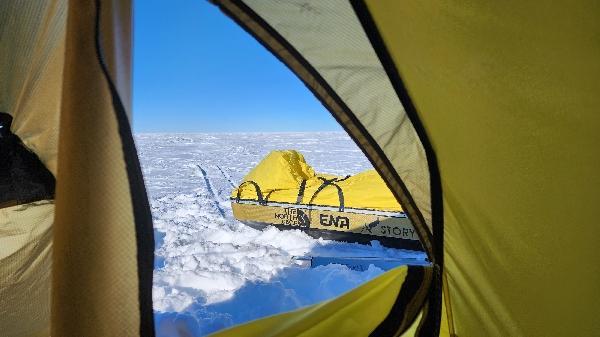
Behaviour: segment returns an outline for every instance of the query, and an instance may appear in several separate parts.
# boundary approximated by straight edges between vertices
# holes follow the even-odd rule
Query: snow
[[[364,271],[355,271],[341,265],[330,265],[307,269],[297,257],[322,256],[407,258],[424,258],[423,254],[383,247],[376,240],[370,245],[351,244],[312,238],[298,230],[280,231],[272,227],[259,232],[233,219],[229,198],[232,188],[242,180],[243,176],[269,152],[276,149],[295,149],[300,151],[316,171],[340,175],[353,174],[372,167],[345,132],[320,133],[174,134],[137,134],[136,141],[151,202],[156,238],[153,296],[157,336],[202,336],[239,323],[312,304],[335,297],[381,274],[382,270],[373,266]]]

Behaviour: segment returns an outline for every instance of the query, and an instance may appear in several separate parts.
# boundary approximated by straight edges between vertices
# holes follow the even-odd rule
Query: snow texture
[[[201,336],[247,321],[312,304],[335,297],[381,274],[382,270],[371,265],[366,271],[355,271],[341,265],[332,265],[309,268],[300,265],[296,257],[324,256],[362,257],[371,256],[397,258],[408,257],[424,258],[422,254],[383,247],[376,240],[369,245],[352,244],[311,238],[299,230],[281,231],[271,227],[259,232],[233,219],[229,198],[231,191],[242,179],[244,175],[273,149],[295,149],[304,154],[307,161],[318,172],[340,175],[355,174],[372,166],[347,135],[340,132],[323,133],[176,134],[137,134],[136,139],[152,209],[156,240],[153,296],[157,336]]]

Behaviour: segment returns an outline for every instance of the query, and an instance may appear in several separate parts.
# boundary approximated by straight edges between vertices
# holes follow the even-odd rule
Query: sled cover
[[[352,176],[336,176],[328,174],[315,173],[314,169],[307,164],[302,154],[293,150],[271,151],[256,167],[255,167],[244,177],[243,181],[253,181],[259,186],[263,197],[269,196],[268,201],[294,204],[296,203],[307,204],[312,200],[311,204],[336,207],[340,206],[340,196],[336,188],[324,188],[315,195],[319,187],[323,184],[324,180],[332,180],[341,189],[344,206],[352,208],[381,210],[401,212],[402,208],[379,175],[375,170],[368,170]],[[257,195],[256,189],[252,186],[246,184],[244,187],[233,190],[231,197],[235,199],[238,195],[242,199],[256,199]],[[299,188],[305,181],[299,196]]]

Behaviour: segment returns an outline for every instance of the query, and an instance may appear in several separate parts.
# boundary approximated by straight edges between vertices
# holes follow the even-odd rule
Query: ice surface
[[[307,161],[319,172],[341,175],[353,174],[372,167],[370,163],[347,135],[340,132],[322,133],[274,133],[192,134],[137,134],[136,141],[151,202],[156,240],[153,296],[157,336],[202,336],[236,324],[329,299],[339,295],[382,273],[381,269],[371,266],[366,272],[354,271],[340,265],[333,265],[305,268],[298,267],[291,257],[320,256],[337,256],[354,257],[375,256],[396,258],[401,257],[425,257],[417,253],[382,247],[376,241],[369,245],[350,244],[311,238],[299,230],[281,231],[271,227],[259,232],[233,219],[229,198],[233,186],[272,149],[295,149],[304,154]]]

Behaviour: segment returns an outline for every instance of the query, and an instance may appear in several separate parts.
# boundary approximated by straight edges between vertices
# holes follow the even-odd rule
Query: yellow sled
[[[300,229],[315,237],[351,242],[367,243],[375,239],[389,247],[417,250],[422,250],[417,234],[408,218],[384,182],[375,170],[368,170],[352,176],[341,177],[325,174],[317,174],[306,162],[302,154],[293,150],[271,151],[246,177],[241,184],[232,192],[231,198],[233,213],[236,218],[249,226],[261,229],[268,225],[273,225],[281,229]]]

